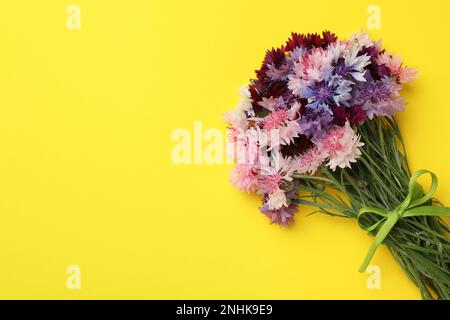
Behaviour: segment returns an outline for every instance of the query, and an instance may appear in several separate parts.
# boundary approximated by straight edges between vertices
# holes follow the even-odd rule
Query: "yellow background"
[[[172,131],[178,128],[193,129],[193,120],[202,120],[204,128],[224,128],[222,112],[233,107],[238,100],[236,90],[252,76],[267,48],[282,44],[292,31],[313,32],[329,29],[344,37],[366,25],[368,5],[375,4],[381,8],[381,30],[370,31],[373,36],[383,38],[385,47],[403,57],[407,64],[420,69],[420,79],[404,92],[410,104],[400,119],[413,169],[428,168],[439,175],[440,185],[437,196],[445,203],[450,204],[449,127],[449,22],[450,6],[447,1],[259,1],[75,0],[1,1],[0,13],[0,298],[238,298],[298,299],[333,298],[420,298],[418,291],[406,277],[385,248],[379,250],[373,262],[382,268],[382,290],[367,290],[367,274],[358,274],[357,269],[372,240],[354,222],[321,215],[305,216],[310,210],[302,207],[295,227],[284,229],[269,225],[268,220],[258,211],[259,199],[233,189],[228,182],[229,165],[206,165],[176,166],[171,163]],[[76,3],[81,9],[81,30],[70,30],[66,27],[67,7]],[[81,290],[70,291],[66,286],[68,265],[79,265],[81,269]]]

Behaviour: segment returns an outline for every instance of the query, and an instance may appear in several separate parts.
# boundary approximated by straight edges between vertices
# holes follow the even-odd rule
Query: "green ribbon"
[[[361,208],[357,217],[359,225],[364,229],[370,232],[379,228],[374,240],[359,270],[361,272],[365,271],[377,249],[388,235],[391,230],[400,219],[409,217],[426,216],[437,216],[450,217],[450,208],[446,207],[430,206],[421,204],[427,203],[431,199],[437,188],[438,184],[438,180],[435,174],[427,170],[422,169],[415,172],[409,180],[408,194],[404,201],[392,211],[370,207]],[[422,187],[416,181],[421,175],[429,173],[432,179],[430,189],[425,195],[421,196],[423,193]],[[379,221],[367,227],[363,226],[360,221],[361,217],[368,213],[377,215],[383,217]]]

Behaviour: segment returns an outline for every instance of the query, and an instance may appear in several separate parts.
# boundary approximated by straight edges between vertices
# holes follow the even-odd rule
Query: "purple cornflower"
[[[332,112],[328,106],[324,104],[320,104],[315,108],[305,108],[298,122],[300,126],[300,133],[309,137],[318,139],[323,137],[326,133],[330,126],[333,119]]]
[[[406,104],[400,96],[399,91],[401,89],[401,85],[392,81],[387,76],[381,80],[375,80],[371,79],[366,82],[361,84],[358,88],[355,97],[358,104],[361,104],[369,119],[371,119],[375,116],[390,116],[404,110],[403,106]]]
[[[283,206],[279,209],[273,210],[269,209],[267,202],[268,197],[266,196],[262,199],[263,206],[258,209],[269,218],[271,224],[278,224],[283,226],[287,226],[294,222],[294,216],[297,211],[297,205],[290,203],[289,199],[296,196],[294,189],[290,191],[285,193],[288,200],[288,206]]]

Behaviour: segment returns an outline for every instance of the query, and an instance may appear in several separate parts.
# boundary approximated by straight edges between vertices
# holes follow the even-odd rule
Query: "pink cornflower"
[[[270,111],[273,111],[277,109],[278,108],[283,108],[285,107],[285,103],[283,97],[279,96],[281,97],[277,97],[263,98],[262,101],[258,102],[259,105]]]
[[[286,121],[285,125],[280,127],[279,130],[279,138],[280,144],[284,145],[288,145],[294,141],[294,138],[298,137],[300,133],[300,126],[297,121]]]
[[[338,167],[342,168],[351,167],[350,163],[354,163],[361,154],[360,148],[365,144],[360,142],[360,138],[351,127],[348,120],[343,128],[337,126],[330,130],[322,140],[318,142],[318,147],[328,154],[330,160],[327,164],[333,171]]]
[[[406,83],[415,80],[417,77],[417,70],[413,68],[406,68],[402,67],[403,63],[401,58],[398,56],[392,56],[387,53],[383,53],[378,56],[377,61],[378,64],[382,64],[386,65],[390,72],[397,78],[400,83]]]
[[[401,68],[398,74],[399,82],[403,84],[403,83],[407,83],[417,79],[417,70],[413,68]]]
[[[280,156],[276,159],[272,157],[272,162],[267,165],[268,166],[261,167],[261,189],[264,193],[268,194],[272,194],[278,191],[283,181],[290,182],[295,169],[295,162],[293,159],[289,158],[286,159]]]
[[[293,75],[289,75],[288,80],[289,78],[288,85],[289,90],[291,90],[293,94],[297,96],[301,96],[305,89],[309,86],[311,81],[307,80],[304,78],[295,74]]]
[[[268,144],[273,146],[278,144],[287,145],[293,142],[293,139],[299,136],[300,132],[300,127],[297,121],[289,119],[299,116],[295,112],[291,112],[285,109],[279,109],[266,116],[265,118],[254,118],[254,120],[259,122],[263,129],[269,136]]]
[[[266,193],[274,193],[279,190],[279,186],[283,178],[282,174],[278,172],[275,173],[266,175],[263,175],[262,180],[263,188]]]
[[[299,57],[298,61],[294,62],[293,70],[295,75],[300,78],[302,78],[306,80],[310,80],[307,77],[307,70],[309,67],[308,55],[304,55]]]
[[[228,128],[227,131],[228,136],[227,147],[227,157],[231,159],[239,164],[257,164],[259,156],[258,137],[257,133],[255,133],[253,127],[245,131],[241,131],[233,128]]]
[[[323,71],[331,66],[332,61],[334,56],[333,51],[329,50],[325,50],[322,48],[313,48],[308,54],[303,56],[299,58],[299,61],[294,63],[293,72],[295,73],[288,76],[289,81],[288,85],[289,89],[293,91],[293,94],[300,95],[306,87],[310,85],[311,81],[319,81],[319,82],[323,80]]]
[[[318,81],[323,81],[323,75],[322,71],[327,68],[331,66],[333,55],[331,50],[325,50],[321,48],[313,48],[307,57],[308,61],[308,65],[306,71],[307,79]]]
[[[263,119],[262,125],[264,129],[268,130],[278,128],[284,124],[284,123],[288,118],[288,111],[285,109],[281,109],[274,111]]]
[[[253,193],[258,193],[260,185],[259,176],[259,171],[257,165],[251,164],[238,164],[232,169],[231,174],[230,180],[231,184],[242,191]]]
[[[288,88],[292,91],[294,95],[300,96],[304,90],[308,87],[311,81],[308,76],[307,69],[308,71],[309,65],[307,55],[301,56],[298,57],[298,61],[294,61],[293,69],[293,74],[288,75]]]
[[[226,130],[226,134],[228,141],[233,142],[231,143],[236,143],[238,140],[238,136],[239,138],[240,131],[234,128],[227,128]]]
[[[314,174],[323,163],[327,157],[327,153],[316,146],[310,149],[299,158],[298,163],[297,172],[301,174],[307,173]]]

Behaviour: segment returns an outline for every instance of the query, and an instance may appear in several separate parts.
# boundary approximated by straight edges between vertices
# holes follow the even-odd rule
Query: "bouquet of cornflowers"
[[[236,109],[225,112],[225,121],[229,124],[228,135],[233,147],[228,151],[237,163],[231,173],[231,183],[242,191],[262,195],[261,211],[272,223],[286,226],[293,222],[299,205],[317,207],[318,211],[334,216],[356,219],[360,226],[376,238],[360,268],[361,273],[365,270],[379,245],[386,245],[409,277],[419,288],[424,299],[450,299],[450,244],[448,236],[449,228],[443,218],[450,216],[450,208],[445,207],[432,197],[437,187],[437,177],[428,170],[410,171],[402,138],[395,114],[404,110],[405,102],[400,93],[402,86],[416,78],[416,69],[405,67],[399,57],[391,55],[382,48],[381,41],[375,42],[365,33],[352,34],[348,40],[338,40],[334,34],[326,31],[321,34],[292,34],[284,46],[268,50],[261,67],[249,84],[241,90],[242,98]],[[431,175],[431,186],[426,192],[416,180],[423,174]]]

